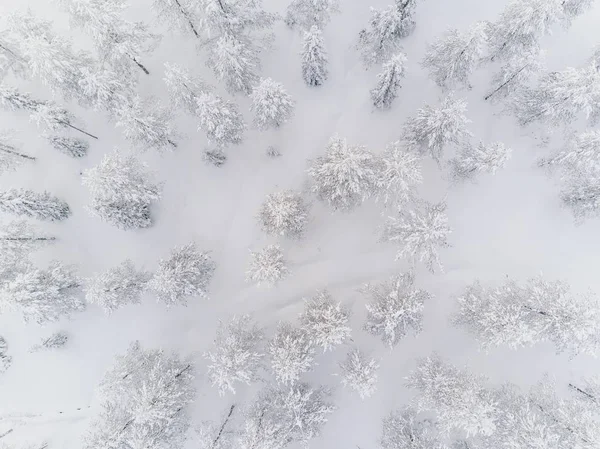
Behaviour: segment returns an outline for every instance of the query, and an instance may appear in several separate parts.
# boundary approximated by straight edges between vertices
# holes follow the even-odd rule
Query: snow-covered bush
[[[285,123],[291,118],[294,108],[294,102],[290,96],[280,83],[274,81],[270,78],[266,78],[261,80],[259,84],[253,89],[250,98],[252,101],[251,109],[254,114],[254,123],[257,128],[264,130],[271,128],[277,128]]]
[[[296,328],[287,323],[280,323],[277,328],[276,334],[268,346],[268,351],[271,361],[271,366],[277,382],[284,384],[293,384],[299,380],[301,374],[310,370],[313,366],[315,350],[312,341],[306,331],[302,329]]]
[[[363,201],[377,194],[381,165],[379,160],[363,146],[350,146],[345,139],[335,136],[330,139],[326,149],[326,153],[312,161],[307,172],[312,182],[311,190],[321,200],[327,203],[335,210],[349,211],[360,205]]]
[[[424,303],[432,298],[426,291],[414,288],[414,276],[408,273],[394,276],[385,282],[377,285],[367,285],[363,290],[371,297],[371,301],[366,306],[368,313],[364,329],[373,335],[380,336],[385,344],[391,348],[397,344],[410,330],[418,334],[422,329]]]
[[[556,346],[557,352],[568,351],[573,355],[584,354],[596,355],[600,347],[600,302],[597,297],[591,294],[579,295],[570,294],[568,284],[558,281],[546,281],[540,276],[529,280],[522,286],[511,280],[495,288],[485,288],[478,281],[467,287],[466,291],[458,298],[460,308],[453,322],[472,332],[483,347],[488,348],[504,345],[514,348],[530,346],[542,341],[550,341]]]
[[[81,183],[90,190],[91,197],[90,212],[105,221],[122,229],[133,229],[150,227],[153,223],[150,208],[152,203],[159,200],[161,196],[161,186],[152,179],[153,174],[149,172],[146,165],[132,155],[126,155],[117,150],[105,155],[98,166],[84,171]]]
[[[248,269],[246,275],[246,281],[255,283],[259,286],[263,284],[269,287],[273,287],[280,281],[289,275],[289,271],[281,249],[278,245],[268,245],[260,251],[250,253],[251,257]]]
[[[86,302],[100,306],[108,314],[127,304],[138,304],[141,300],[141,295],[151,277],[150,273],[137,270],[131,260],[125,260],[123,263],[91,278],[86,281],[85,290]]]
[[[459,145],[467,141],[471,134],[467,129],[467,124],[471,122],[465,115],[467,105],[466,101],[447,96],[442,101],[439,107],[426,106],[418,110],[416,116],[408,119],[404,125],[403,138],[407,148],[420,154],[429,153],[433,159],[439,163],[442,157],[444,148],[449,144]]]
[[[357,348],[354,348],[349,351],[345,360],[339,365],[341,370],[341,382],[343,386],[352,390],[358,394],[361,399],[369,398],[375,392],[378,378],[379,363],[376,359],[368,357],[361,351]]]
[[[214,387],[218,389],[220,395],[224,395],[228,391],[236,393],[236,383],[242,383],[249,385],[258,378],[258,372],[262,366],[263,354],[260,350],[260,345],[263,339],[263,330],[254,323],[249,315],[244,315],[240,317],[235,317],[227,324],[220,323],[215,340],[214,349],[206,353],[205,357],[209,360],[208,371],[208,377]]]
[[[383,66],[383,71],[377,75],[377,86],[370,91],[372,100],[374,106],[380,109],[386,109],[390,108],[392,103],[397,96],[397,91],[401,86],[400,84],[405,75],[406,55],[400,52],[389,59]]]
[[[305,228],[308,222],[308,206],[303,199],[301,195],[290,190],[285,190],[268,194],[259,211],[258,218],[264,232],[271,235],[279,235],[294,239],[301,238],[304,234]]]
[[[500,142],[494,142],[487,145],[481,142],[476,146],[469,144],[464,145],[456,157],[449,160],[450,172],[451,179],[456,182],[471,180],[476,177],[478,173],[484,173],[495,174],[497,170],[504,168],[511,155],[511,150]]]
[[[69,205],[58,198],[51,195],[48,192],[40,193],[30,190],[13,188],[8,190],[0,192],[0,211],[17,215],[22,216],[30,217],[45,221],[60,221],[66,219],[72,214]]]
[[[330,351],[336,346],[342,343],[350,337],[351,329],[349,325],[350,310],[345,307],[339,302],[334,302],[328,291],[320,291],[312,298],[305,300],[305,305],[303,313],[299,316],[302,327],[314,345],[322,347],[324,352]]]
[[[168,305],[187,304],[187,297],[196,296],[203,298],[208,298],[208,286],[216,268],[215,264],[207,253],[199,252],[194,242],[183,246],[174,248],[168,258],[160,260],[157,271],[147,285],[149,290],[155,294],[158,300]]]
[[[59,331],[44,339],[40,343],[33,346],[30,350],[30,352],[36,352],[44,350],[49,350],[56,349],[64,347],[67,343],[69,339],[69,334],[62,331]]]
[[[448,225],[448,218],[445,212],[447,205],[443,202],[435,204],[424,203],[417,208],[399,212],[398,217],[389,217],[384,226],[382,240],[392,242],[398,242],[401,247],[397,254],[396,259],[404,258],[425,263],[428,269],[433,273],[436,265],[443,271],[443,266],[439,258],[438,248],[449,248],[448,237],[452,230]]]

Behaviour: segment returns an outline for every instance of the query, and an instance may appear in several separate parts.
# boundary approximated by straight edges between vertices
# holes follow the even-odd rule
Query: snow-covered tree
[[[246,276],[246,281],[256,283],[257,287],[263,284],[269,287],[273,287],[280,281],[289,275],[289,270],[281,249],[279,245],[269,245],[256,252],[250,251],[250,260]]]
[[[504,168],[511,155],[511,150],[500,142],[494,142],[487,145],[481,142],[476,146],[469,144],[465,144],[457,156],[449,160],[450,172],[452,179],[456,182],[471,180],[476,177],[478,173],[484,173],[495,174],[497,170]]]
[[[261,79],[259,84],[254,88],[250,97],[252,101],[251,109],[254,114],[254,123],[257,128],[264,130],[271,128],[277,128],[289,121],[293,113],[294,106],[294,102],[281,83],[275,82],[271,78]]]
[[[600,300],[591,294],[579,295],[572,294],[568,285],[560,281],[547,281],[540,276],[529,280],[522,286],[511,280],[495,288],[485,287],[478,282],[468,286],[466,290],[458,299],[460,307],[454,319],[455,324],[465,328],[474,335],[483,348],[489,348],[504,345],[514,348],[531,346],[539,342],[548,341],[554,343],[558,352],[567,351],[574,355],[585,353],[595,355],[600,347]]]
[[[161,186],[153,180],[153,174],[147,170],[147,166],[132,155],[126,155],[117,150],[105,155],[98,166],[84,171],[81,183],[90,190],[91,198],[90,211],[105,221],[122,229],[133,229],[150,227],[153,223],[150,211],[150,207],[152,203],[159,200],[161,196]]]
[[[52,102],[46,102],[34,99],[27,93],[20,92],[16,89],[0,83],[0,105],[9,110],[25,110],[29,112],[31,120],[40,126],[52,131],[68,128],[86,135],[97,140],[99,138],[78,127],[73,124],[74,116],[65,109]]]
[[[520,124],[527,125],[536,122],[541,122],[553,127],[570,124],[582,113],[593,123],[600,117],[600,72],[592,63],[582,68],[568,68],[562,71],[548,73],[540,78],[537,87],[531,88],[525,88],[513,99],[513,108]]]
[[[498,21],[490,26],[488,43],[490,60],[507,60],[522,52],[530,51],[540,46],[540,38],[551,33],[552,28],[564,17],[562,4],[565,0],[511,0],[502,13]]]
[[[225,35],[220,37],[212,47],[211,51],[207,60],[207,66],[213,70],[216,78],[224,83],[227,90],[230,94],[242,93],[249,96],[253,90],[253,86],[258,82],[259,78],[256,73],[260,67],[260,62],[258,50],[245,39],[241,39],[230,35]]]
[[[177,146],[176,140],[177,135],[172,125],[173,111],[169,108],[163,107],[155,100],[151,98],[143,101],[138,95],[127,101],[116,106],[114,111],[117,126],[123,128],[123,132],[126,139],[132,141],[135,146],[142,150],[154,149],[160,151],[173,151]]]
[[[375,359],[369,357],[357,348],[352,348],[348,353],[344,361],[339,365],[341,370],[341,382],[343,386],[352,390],[358,394],[361,399],[369,398],[375,391],[378,378],[379,362]]]
[[[286,11],[285,22],[289,27],[297,27],[303,30],[308,30],[314,27],[321,29],[330,22],[332,14],[339,13],[339,0],[292,0],[288,6]]]
[[[126,354],[118,357],[114,366],[105,376],[100,386],[100,412],[93,422],[84,440],[84,449],[99,449],[109,447],[121,447],[155,449],[169,448],[178,449],[182,448],[185,442],[185,434],[189,426],[187,407],[194,399],[193,377],[191,364],[174,354],[169,354],[159,350],[144,350],[138,342],[134,342],[129,348]]]
[[[381,201],[386,205],[399,206],[403,206],[413,201],[416,196],[416,190],[418,185],[422,183],[423,179],[421,171],[421,164],[420,157],[413,152],[407,150],[400,140],[388,144],[381,158],[382,169],[380,170],[378,178],[378,189],[377,200]]]
[[[438,248],[449,248],[448,237],[452,231],[448,224],[448,219],[445,212],[446,208],[445,202],[434,204],[424,202],[419,207],[405,211],[399,211],[398,217],[389,217],[384,226],[382,240],[392,242],[398,242],[401,247],[397,254],[396,259],[407,258],[414,262],[419,261],[424,263],[432,273],[436,265],[443,271],[443,266],[439,258]]]
[[[324,290],[317,293],[314,297],[305,300],[305,305],[303,313],[299,316],[302,327],[305,331],[314,345],[322,347],[324,352],[330,351],[336,346],[342,343],[350,337],[351,331],[349,324],[350,310],[342,305],[341,302],[335,302],[328,291]]]
[[[39,193],[29,190],[15,188],[0,192],[0,211],[22,216],[30,217],[46,221],[60,221],[66,219],[71,215],[71,211],[67,203],[51,195],[47,192]]]
[[[208,297],[208,286],[216,268],[215,264],[207,253],[199,251],[194,243],[172,249],[169,257],[160,261],[158,268],[153,277],[148,284],[148,288],[156,295],[158,300],[169,305],[181,304],[186,305],[188,296]]]
[[[442,157],[444,148],[449,144],[460,145],[472,135],[467,129],[467,125],[471,121],[465,116],[467,105],[466,101],[449,95],[443,99],[438,108],[428,105],[418,110],[416,116],[408,119],[404,125],[403,134],[403,140],[408,149],[421,154],[430,153],[431,157],[439,163]]]
[[[321,30],[315,25],[304,33],[303,46],[301,54],[302,64],[302,75],[305,82],[308,86],[321,86],[328,77],[328,69],[327,71],[328,58],[324,46],[322,34]]]
[[[227,160],[227,156],[221,148],[217,148],[213,150],[207,149],[203,152],[202,157],[203,160],[207,165],[211,165],[216,167],[220,167],[225,164]]]
[[[470,87],[469,77],[476,67],[483,55],[487,38],[486,34],[488,26],[485,22],[478,22],[465,32],[461,32],[456,29],[450,29],[440,38],[430,45],[422,63],[425,68],[429,70],[431,78],[443,89],[450,89],[458,87]]]
[[[54,333],[48,337],[43,339],[40,343],[35,345],[31,347],[30,352],[36,352],[44,350],[51,350],[60,348],[64,347],[67,343],[69,339],[69,335],[63,331],[59,331]]]
[[[75,158],[85,157],[89,148],[89,145],[87,141],[81,139],[57,135],[52,135],[47,137],[48,141],[53,148],[68,156]]]
[[[260,347],[264,336],[263,330],[253,321],[249,315],[243,315],[239,317],[235,317],[227,324],[220,323],[214,342],[214,349],[205,355],[209,362],[208,369],[208,377],[213,386],[217,388],[221,396],[229,391],[236,394],[236,384],[240,383],[249,385],[258,379],[258,372],[262,366],[263,354]]]
[[[195,7],[192,1],[188,0],[153,0],[152,8],[155,12],[156,17],[160,20],[168,24],[171,29],[178,29],[186,33],[191,33],[196,38],[200,38],[200,34],[198,30],[198,19]]]
[[[199,77],[194,76],[187,70],[177,65],[166,63],[165,80],[173,102],[176,106],[184,108],[189,113],[198,118],[199,122],[198,128],[206,133],[210,142],[215,143],[219,149],[231,144],[239,144],[242,140],[246,127],[243,117],[236,104],[225,100],[212,92],[210,86],[206,85]]]
[[[24,162],[29,161],[35,161],[36,158],[20,151],[12,142],[6,133],[0,133],[0,174],[6,171],[10,171],[15,169]]]
[[[0,336],[0,374],[4,373],[8,369],[12,363],[12,356],[7,354],[8,350],[8,344],[3,336]]]
[[[311,190],[321,200],[327,203],[335,210],[349,211],[360,205],[363,201],[377,194],[381,165],[378,159],[363,146],[350,146],[345,139],[335,136],[330,139],[326,149],[326,153],[312,161],[307,172],[312,182]]]
[[[217,423],[209,421],[204,421],[194,429],[194,434],[192,440],[195,447],[199,447],[199,449],[232,449],[234,446],[234,438],[237,431],[229,429],[227,425],[229,422],[236,408],[236,404],[232,404],[228,409],[227,413],[219,424]]]
[[[411,34],[415,26],[415,22],[412,18],[414,11],[416,0],[396,0],[395,5],[390,5],[384,10],[377,10],[371,7],[371,17],[369,23],[369,29],[363,29],[359,34],[359,42],[358,46],[364,62],[367,67],[372,65],[381,63],[387,60],[393,55],[402,50],[400,43],[401,39]]]
[[[560,198],[564,206],[570,209],[575,219],[576,223],[581,224],[585,219],[598,217],[600,214],[600,163],[595,162],[588,165],[569,169],[563,177],[563,185],[560,194]]]
[[[124,19],[121,14],[126,7],[126,3],[121,0],[55,0],[70,16],[71,24],[87,33],[92,39],[101,60],[108,63],[119,73],[128,75],[132,68],[136,67],[149,74],[148,69],[140,62],[143,54],[150,52],[156,45],[158,36],[150,32],[144,22],[130,22]]]
[[[263,231],[270,235],[279,235],[294,239],[301,238],[304,234],[305,229],[309,219],[308,214],[309,209],[301,195],[291,190],[283,190],[268,195],[261,206],[258,215],[258,219]]]
[[[246,419],[239,443],[240,449],[272,449],[285,447],[292,442],[298,442],[307,447],[310,440],[320,435],[322,427],[328,420],[328,416],[335,410],[335,406],[327,401],[331,393],[323,387],[313,388],[309,384],[302,383],[286,388],[268,388],[260,393],[257,399],[249,408],[246,413]]]
[[[268,352],[270,356],[272,369],[277,381],[286,385],[293,384],[299,380],[301,374],[311,370],[314,360],[315,350],[311,338],[304,329],[295,328],[288,323],[280,323],[277,328],[276,334],[268,346]]]
[[[108,314],[127,304],[138,304],[141,300],[141,295],[151,277],[150,273],[143,271],[137,270],[131,260],[125,260],[124,262],[104,272],[87,279],[85,285],[85,296],[87,302],[98,305]]]
[[[375,107],[382,109],[386,109],[390,108],[392,103],[397,96],[398,89],[402,86],[400,84],[405,72],[406,56],[400,52],[389,59],[383,66],[382,72],[377,75],[377,86],[370,91],[372,100]]]
[[[495,100],[508,97],[517,93],[525,88],[526,83],[532,75],[538,72],[542,69],[542,63],[539,49],[533,48],[513,55],[494,73],[492,81],[492,88],[489,93],[485,95],[484,100]]]
[[[399,410],[395,410],[388,414],[383,420],[382,431],[380,442],[382,449],[445,449],[445,446],[441,443],[436,431],[434,423],[430,420],[419,418],[416,410],[410,406],[406,406]]]
[[[368,313],[364,328],[368,332],[376,336],[380,336],[384,344],[392,348],[410,331],[418,333],[422,330],[424,303],[432,298],[428,292],[414,288],[414,276],[409,273],[394,276],[380,284],[365,286],[364,291],[371,297],[371,301],[366,306]]]
[[[75,274],[73,268],[55,261],[46,269],[39,269],[28,264],[27,268],[20,270],[11,279],[4,282],[0,287],[0,310],[15,310],[21,313],[26,322],[31,321],[41,324],[57,320],[74,312],[83,310],[84,304],[77,291],[80,283]]]
[[[0,251],[13,254],[20,258],[26,259],[29,253],[33,251],[56,241],[56,238],[48,235],[36,229],[24,220],[14,220],[5,225],[0,231]]]
[[[539,166],[551,169],[567,170],[572,170],[600,163],[600,131],[592,130],[577,134],[569,138],[563,149],[548,157],[541,158],[538,163]]]
[[[485,385],[487,379],[481,376],[477,376],[443,361],[440,357],[435,354],[420,360],[417,367],[408,378],[407,385],[420,391],[415,401],[418,412],[426,410],[435,412],[437,417],[440,430],[445,433],[450,433],[454,431],[462,431],[468,436],[485,436],[494,434],[499,410],[492,391],[488,390]]]

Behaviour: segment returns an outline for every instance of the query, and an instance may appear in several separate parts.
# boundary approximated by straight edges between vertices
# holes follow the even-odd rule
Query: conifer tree
[[[67,203],[51,195],[47,192],[39,193],[30,190],[22,189],[10,189],[5,191],[0,192],[0,210],[6,212],[21,216],[30,217],[45,221],[60,221],[66,219],[71,215],[71,211]]]
[[[476,67],[483,55],[487,37],[486,33],[488,25],[482,22],[478,22],[463,34],[455,28],[447,31],[444,36],[430,45],[423,61],[423,66],[428,69],[433,80],[444,89],[449,89],[457,87],[470,87],[469,77]]]
[[[364,290],[371,298],[370,303],[366,304],[368,313],[364,328],[368,332],[376,336],[380,336],[384,343],[392,349],[409,332],[419,333],[422,329],[424,304],[432,298],[428,292],[414,288],[414,276],[408,273],[395,276],[378,285],[367,285]]]
[[[377,86],[371,90],[371,98],[375,107],[382,109],[386,109],[390,108],[392,103],[397,96],[397,90],[401,87],[400,83],[402,78],[404,78],[404,69],[406,62],[406,56],[402,53],[398,53],[383,65],[383,71],[377,75]]]
[[[415,209],[404,211],[400,211],[397,217],[390,217],[385,224],[382,237],[383,241],[398,242],[401,247],[397,254],[396,259],[404,258],[412,259],[413,263],[417,261],[423,262],[430,271],[434,272],[436,264],[443,272],[443,266],[439,258],[438,248],[444,248],[449,247],[448,236],[452,231],[448,225],[448,219],[445,213],[446,206],[444,202],[432,204],[424,202]]]
[[[125,260],[124,262],[100,274],[94,276],[87,280],[85,284],[85,296],[88,303],[95,304],[103,308],[105,313],[110,314],[119,308],[127,304],[138,304],[141,300],[141,295],[151,277],[150,273],[136,269],[131,260]]]
[[[171,29],[178,29],[183,32],[188,33],[192,33],[193,37],[200,38],[200,34],[198,30],[198,17],[193,3],[189,0],[153,0],[152,8],[159,20],[166,22]]]
[[[168,258],[160,260],[158,269],[148,284],[148,289],[155,294],[158,300],[169,305],[181,304],[186,305],[188,296],[196,296],[207,299],[208,291],[208,286],[215,270],[215,264],[207,253],[199,252],[195,244],[191,243],[183,246],[174,248]]]
[[[327,63],[328,65],[328,58],[324,48],[322,33],[315,24],[309,30],[304,33],[303,46],[301,54],[302,60],[302,75],[305,82],[308,86],[319,86],[324,83],[328,76]]]
[[[294,106],[294,102],[281,83],[275,82],[271,78],[261,79],[259,84],[254,88],[250,97],[252,101],[251,109],[254,113],[254,123],[257,128],[264,130],[271,128],[277,128],[289,121],[293,113]]]

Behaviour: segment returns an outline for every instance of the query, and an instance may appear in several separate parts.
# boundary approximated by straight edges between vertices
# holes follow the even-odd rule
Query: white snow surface
[[[88,214],[89,193],[81,184],[81,171],[96,166],[107,151],[130,148],[119,130],[100,113],[67,104],[89,131],[98,136],[83,159],[71,159],[51,148],[25,113],[0,111],[1,128],[14,128],[22,149],[38,159],[0,177],[0,189],[19,187],[50,192],[68,202],[74,214],[63,222],[37,224],[59,241],[34,254],[35,262],[45,266],[52,258],[77,265],[80,277],[89,277],[131,259],[137,267],[152,271],[171,248],[196,241],[200,251],[209,251],[217,267],[209,288],[209,299],[192,298],[186,306],[165,307],[147,293],[140,305],[129,305],[107,316],[96,305],[63,321],[46,325],[24,324],[17,314],[0,314],[0,335],[6,338],[14,364],[0,377],[0,434],[14,428],[0,443],[11,444],[49,442],[50,448],[76,449],[99,407],[95,393],[101,377],[136,338],[146,347],[172,349],[194,360],[198,394],[191,408],[192,422],[220,419],[233,403],[248,404],[262,386],[273,382],[272,377],[222,397],[210,385],[203,353],[211,348],[219,320],[228,321],[234,314],[251,313],[271,338],[279,320],[297,324],[305,299],[324,289],[352,310],[353,343],[381,362],[377,391],[365,402],[341,388],[339,377],[333,376],[352,343],[315,357],[317,365],[302,380],[334,387],[336,410],[310,448],[376,448],[384,415],[408,402],[413,393],[403,385],[418,358],[436,351],[454,363],[490,377],[495,384],[510,381],[526,387],[540,380],[546,372],[563,381],[600,371],[600,362],[587,356],[556,355],[551,343],[514,351],[504,347],[481,353],[473,338],[447,321],[463,288],[473,281],[500,282],[507,276],[520,281],[538,275],[568,281],[576,291],[592,290],[600,294],[598,219],[576,226],[570,212],[560,206],[556,183],[534,164],[536,159],[556,149],[563,142],[562,130],[555,130],[546,146],[540,145],[547,132],[536,127],[520,128],[512,116],[501,115],[502,107],[481,100],[490,87],[490,68],[478,69],[471,80],[474,89],[456,93],[467,101],[474,141],[501,142],[512,149],[512,159],[495,176],[481,175],[477,182],[451,187],[448,174],[426,157],[419,194],[431,203],[447,198],[451,247],[440,251],[446,272],[430,274],[424,266],[417,267],[414,284],[435,296],[425,306],[423,333],[403,339],[392,351],[362,329],[368,298],[358,290],[366,282],[379,282],[410,269],[406,261],[395,261],[396,246],[378,241],[386,210],[371,200],[350,213],[334,212],[307,192],[307,160],[323,154],[329,138],[335,133],[380,155],[389,142],[399,140],[403,122],[426,104],[437,104],[444,95],[420,65],[428,44],[450,27],[465,31],[475,21],[496,19],[508,0],[425,0],[417,2],[416,30],[402,42],[407,56],[406,77],[390,110],[374,110],[369,92],[381,67],[365,70],[355,46],[360,29],[368,24],[369,7],[384,8],[391,0],[341,0],[340,11],[322,31],[330,62],[329,77],[322,87],[306,87],[301,73],[301,34],[278,21],[272,50],[264,55],[260,76],[280,81],[296,102],[294,117],[279,129],[263,132],[250,128],[242,144],[227,149],[228,162],[220,168],[206,165],[201,156],[208,143],[192,118],[179,114],[175,124],[184,135],[174,153],[160,155],[151,151],[141,155],[164,183],[163,198],[152,208],[156,225],[146,230],[122,231]],[[214,78],[191,39],[166,31],[153,15],[149,0],[132,0],[126,17],[152,24],[152,31],[165,34],[157,50],[143,61],[151,75],[140,74],[140,93],[169,101],[163,75],[165,62],[179,63],[212,84],[224,98],[232,98]],[[304,239],[298,241],[266,236],[256,216],[267,194],[284,189],[304,190],[313,203]],[[600,19],[600,1],[593,9],[576,19],[568,31],[557,26],[553,34],[542,39],[548,71],[581,66],[592,53]],[[244,281],[249,252],[273,243],[281,244],[292,274],[271,290],[261,289]],[[72,38],[76,47],[91,48],[90,40],[78,30],[70,30],[68,17],[47,0],[1,0],[0,15],[30,7],[38,17],[53,19],[56,32]],[[68,345],[58,350],[30,353],[29,348],[60,329],[70,334]],[[40,83],[9,78],[5,81],[46,100],[52,97]],[[287,1],[264,0],[265,10],[284,14]],[[250,100],[243,96],[233,97],[251,124]],[[264,152],[273,144],[283,156],[269,159]]]

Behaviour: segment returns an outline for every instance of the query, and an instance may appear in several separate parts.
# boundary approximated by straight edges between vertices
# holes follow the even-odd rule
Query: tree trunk
[[[486,101],[494,95],[501,89],[507,85],[521,72],[530,64],[528,64],[524,66],[513,75],[506,81],[497,88],[492,92],[484,97],[485,102]]]
[[[0,237],[0,241],[54,241],[57,239],[54,237]]]
[[[14,147],[0,143],[0,151],[4,151],[5,152],[22,158],[34,161],[36,160],[36,158],[16,151]]]
[[[232,404],[230,408],[229,412],[220,428],[218,433],[213,442],[211,446],[211,448],[215,448],[218,442],[221,437],[225,427],[232,415],[236,405]]]
[[[200,38],[199,34],[195,28],[189,17],[187,13],[183,8],[179,1],[178,0],[174,0],[177,5],[178,6],[181,13],[186,19],[192,31],[197,38]]]
[[[89,133],[88,132],[73,125],[67,122],[61,121],[58,122],[58,123],[71,128],[88,136],[97,140],[98,140],[98,137]]]
[[[146,67],[138,61],[135,57],[131,57],[131,58],[136,65],[146,74],[149,75],[150,73]]]
[[[575,391],[580,394],[597,403],[598,399],[598,398],[592,394],[575,385],[569,382],[568,386]]]

